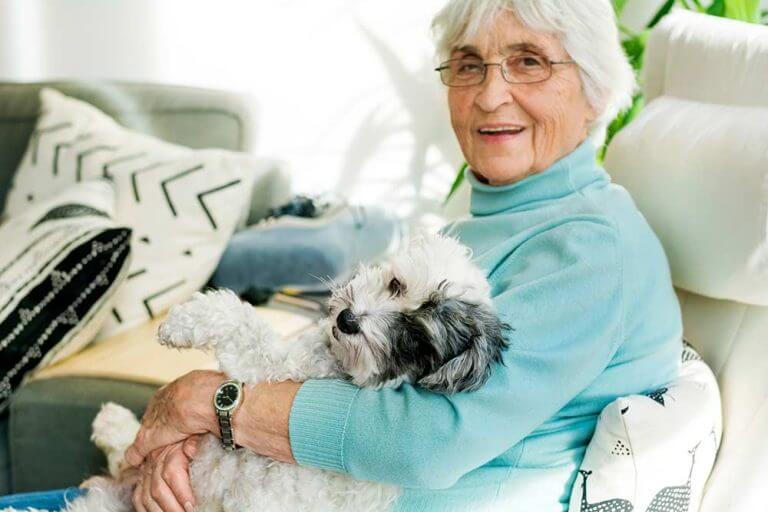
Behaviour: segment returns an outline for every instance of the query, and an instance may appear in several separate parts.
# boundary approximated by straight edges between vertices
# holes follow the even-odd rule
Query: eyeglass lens
[[[533,54],[523,54],[508,57],[500,63],[504,77],[510,83],[532,83],[547,80],[551,74],[551,64],[546,58]],[[487,64],[477,57],[466,57],[458,59],[452,59],[443,64],[441,71],[441,79],[447,85],[451,86],[474,85],[482,83],[485,77]]]

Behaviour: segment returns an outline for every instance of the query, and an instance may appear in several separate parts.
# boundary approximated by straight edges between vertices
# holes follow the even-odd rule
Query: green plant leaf
[[[617,18],[620,17],[628,1],[629,0],[613,0],[613,6],[616,13]]]
[[[706,9],[705,9],[700,1],[701,0],[692,0],[692,1],[696,8],[699,12],[706,12]]]
[[[661,7],[654,17],[650,21],[647,26],[648,29],[652,28],[661,21],[661,19],[669,13],[675,4],[676,0],[667,0]]]
[[[598,157],[599,162],[602,162],[605,156],[605,153],[609,144],[615,135],[635,119],[645,106],[645,101],[642,94],[636,94],[633,98],[633,104],[628,110],[619,114],[612,122],[609,126],[607,131],[606,142],[599,152]]]
[[[450,199],[459,188],[463,182],[464,172],[468,166],[468,163],[464,162],[460,168],[447,196],[446,197],[443,203],[443,205],[447,204]]]
[[[732,19],[740,20],[752,23],[758,23],[760,20],[760,0],[725,0],[725,16]]]
[[[646,30],[641,33],[627,38],[622,41],[622,45],[630,63],[635,71],[639,72],[642,67],[644,54],[647,41],[650,31]]]
[[[707,9],[707,14],[721,17],[725,15],[725,0],[715,0]]]

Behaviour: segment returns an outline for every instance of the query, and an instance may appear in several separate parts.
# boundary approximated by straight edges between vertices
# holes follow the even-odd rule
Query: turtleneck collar
[[[595,148],[588,139],[570,153],[542,172],[528,176],[517,182],[508,185],[494,186],[482,183],[468,167],[465,171],[465,178],[471,186],[471,213],[478,216],[491,215],[538,201],[554,199],[568,195],[597,180],[610,180],[608,173],[597,164]]]

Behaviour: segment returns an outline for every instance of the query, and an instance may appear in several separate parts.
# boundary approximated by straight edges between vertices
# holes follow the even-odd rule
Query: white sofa
[[[725,431],[715,467],[706,488],[701,510],[705,512],[751,511],[768,510],[768,312],[768,28],[684,11],[674,12],[653,30],[648,42],[643,90],[648,104],[639,117],[613,140],[604,163],[614,182],[627,188],[663,243],[668,256],[683,315],[685,338],[699,350],[716,374],[721,388]]]

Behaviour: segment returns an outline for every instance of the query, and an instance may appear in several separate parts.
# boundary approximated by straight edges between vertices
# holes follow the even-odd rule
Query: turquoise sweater
[[[511,346],[485,386],[477,392],[442,396],[411,385],[375,391],[336,380],[309,380],[298,391],[290,416],[290,442],[297,463],[347,473],[356,478],[397,484],[405,488],[395,506],[396,511],[505,510],[545,512],[565,511],[575,475],[602,408],[618,396],[655,390],[675,377],[682,347],[681,313],[672,286],[667,260],[661,245],[625,189],[612,183],[608,175],[596,162],[596,151],[587,141],[547,170],[506,186],[489,186],[478,181],[470,170],[464,175],[472,187],[471,216],[445,228],[473,250],[473,259],[487,274],[498,313],[515,329],[507,335]]]

